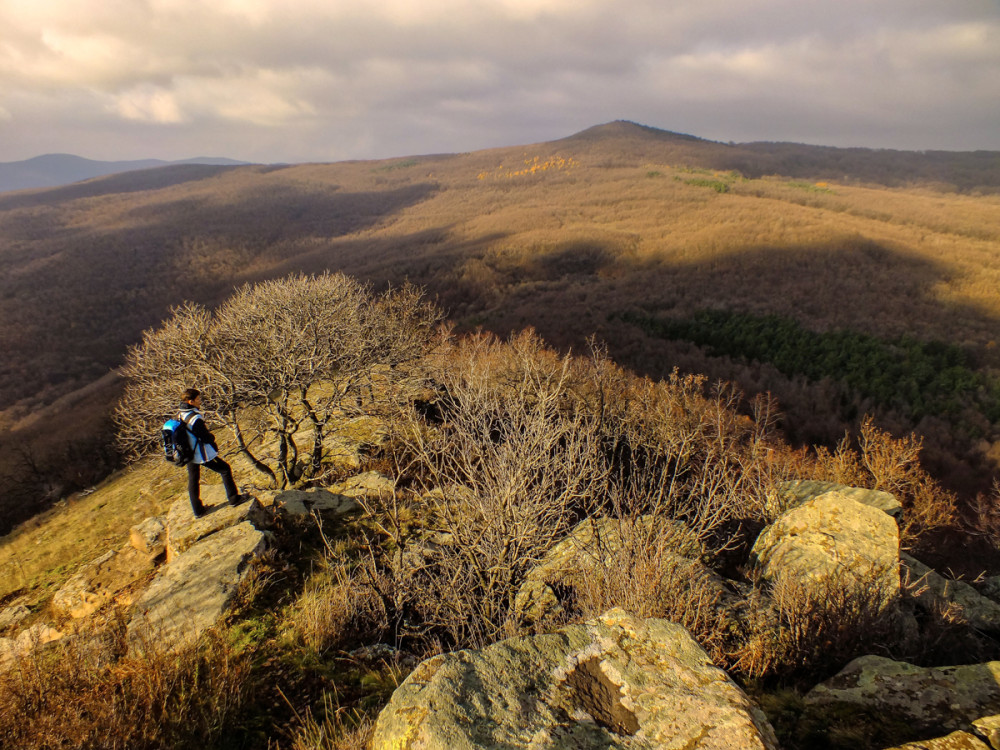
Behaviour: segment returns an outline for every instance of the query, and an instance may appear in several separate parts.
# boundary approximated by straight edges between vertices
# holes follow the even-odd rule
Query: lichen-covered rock
[[[438,656],[421,663],[396,691],[376,722],[372,750],[469,750],[487,748],[531,748],[535,750],[568,750],[652,748],[697,750],[778,748],[773,731],[762,713],[679,625],[660,620],[637,620],[621,610],[613,610],[593,621],[545,635],[507,640],[478,651],[462,651]]]
[[[855,585],[866,590],[876,587],[882,590],[885,601],[896,600],[899,590],[899,537],[897,525],[891,517],[874,507],[860,503],[838,492],[828,492],[804,502],[783,514],[760,534],[752,549],[764,579],[790,578],[808,587],[815,586],[818,595],[822,592],[822,584],[833,579],[844,585]]]
[[[949,610],[957,617],[975,628],[991,632],[1000,632],[1000,605],[978,593],[975,588],[964,582],[945,578],[918,560],[903,552],[900,556],[904,575],[910,584],[914,599],[921,608],[931,612]]]
[[[557,589],[569,595],[596,575],[603,566],[613,564],[630,537],[642,546],[654,543],[653,534],[670,536],[664,542],[666,548],[659,558],[664,569],[684,567],[685,575],[696,577],[705,585],[717,588],[720,598],[728,593],[721,578],[697,560],[703,550],[694,535],[678,522],[644,516],[634,522],[612,518],[587,519],[576,526],[569,535],[550,550],[539,564],[528,573],[516,596],[515,612],[520,619],[535,621],[562,614],[563,608]]]
[[[383,420],[370,416],[360,416],[345,421],[337,425],[336,430],[329,432],[324,438],[324,450],[323,459],[324,463],[341,471],[355,471],[360,468],[364,455],[374,447],[384,444],[390,431]]]
[[[902,520],[903,510],[902,505],[892,494],[882,491],[848,486],[834,482],[818,480],[793,480],[778,484],[778,495],[784,505],[798,505],[830,492],[836,492],[855,501],[881,510],[898,521]]]
[[[247,520],[216,532],[199,541],[162,567],[148,588],[136,603],[135,612],[128,628],[129,639],[133,648],[142,651],[151,645],[163,648],[179,647],[193,642],[228,611],[240,583],[248,572],[250,562],[266,548],[266,535]]]
[[[886,750],[991,750],[988,746],[973,735],[962,731],[957,731],[946,736],[924,741],[912,742]]]
[[[167,512],[165,523],[167,527],[166,556],[167,563],[171,562],[197,542],[223,529],[248,521],[256,528],[263,529],[268,526],[270,519],[269,513],[255,498],[236,506],[230,506],[226,501],[221,485],[211,485],[202,488],[202,500],[208,512],[200,518],[195,518],[192,513],[189,500],[186,495],[178,499]]]
[[[975,720],[972,724],[972,731],[986,743],[993,750],[1000,750],[1000,715],[993,715]]]
[[[164,518],[159,516],[147,518],[130,529],[130,544],[138,551],[152,558],[158,557],[166,551],[167,531]]]
[[[108,552],[84,566],[57,591],[52,600],[52,606],[56,613],[78,619],[89,616],[113,599],[117,593],[145,577],[154,567],[153,560],[149,555],[140,552],[129,544],[120,550]]]
[[[812,689],[804,699],[810,705],[850,704],[888,713],[915,726],[929,729],[964,730],[976,719],[1000,713],[1000,662],[932,668],[924,668],[882,657],[869,655],[853,660],[837,675]]]

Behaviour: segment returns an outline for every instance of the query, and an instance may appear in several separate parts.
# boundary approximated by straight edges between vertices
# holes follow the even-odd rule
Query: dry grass
[[[180,652],[156,652],[137,657],[127,655],[123,626],[90,640],[72,640],[34,653],[0,675],[0,745],[33,750],[62,747],[109,749],[211,746],[219,741],[247,698],[249,659],[233,655],[223,639],[213,634],[199,649]]]
[[[92,491],[61,502],[49,511],[25,523],[0,540],[0,599],[20,590],[27,591],[33,604],[52,593],[76,568],[110,549],[121,547],[127,540],[130,527],[148,517],[162,514],[186,487],[186,473],[159,460],[150,460],[112,476]]]
[[[580,619],[591,619],[614,607],[621,607],[636,616],[661,618],[683,625],[714,659],[722,656],[728,623],[731,616],[723,599],[724,589],[719,582],[699,560],[684,557],[681,551],[690,546],[691,535],[665,519],[646,519],[641,524],[626,519],[615,526],[615,543],[610,545],[599,540],[588,556],[593,565],[581,570],[578,576],[570,572],[566,582],[573,582]]]
[[[345,545],[332,551],[321,560],[318,567],[308,579],[303,590],[285,614],[283,627],[286,638],[292,643],[299,644],[321,655],[331,651],[375,637],[386,629],[385,613],[380,600],[372,588],[365,585],[356,565],[344,561]]]
[[[296,726],[292,729],[291,750],[363,750],[368,747],[374,730],[375,722],[372,718],[356,710],[348,710],[338,706],[328,693],[324,693],[322,700],[322,713],[318,719],[308,708],[304,715],[296,715]]]

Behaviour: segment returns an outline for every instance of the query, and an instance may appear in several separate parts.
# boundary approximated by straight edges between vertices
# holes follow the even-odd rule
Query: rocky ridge
[[[680,626],[660,620],[642,620],[615,609],[595,619],[547,634],[510,639],[480,650],[446,653],[423,662],[394,693],[376,725],[374,748],[777,748],[777,741],[766,717]],[[268,492],[235,508],[225,505],[219,488],[205,487],[206,517],[193,519],[186,497],[178,497],[165,516],[146,519],[131,530],[128,544],[99,557],[77,572],[52,599],[56,622],[37,621],[0,642],[0,669],[55,641],[76,637],[81,624],[112,603],[131,611],[130,640],[137,650],[154,639],[159,646],[184,647],[226,616],[254,558],[267,549],[270,526],[279,515],[323,514],[328,517],[359,511],[364,497],[392,492],[392,480],[369,472],[327,489]],[[782,500],[787,509],[758,538],[753,550],[759,574],[821,589],[828,576],[881,581],[887,596],[898,599],[901,580],[926,584],[913,601],[928,609],[951,608],[980,630],[996,632],[998,603],[985,596],[994,589],[950,580],[899,550],[895,505],[890,495],[825,483],[786,484]],[[888,713],[927,733],[952,733],[898,748],[1000,748],[1000,663],[923,668],[874,655],[853,660],[839,674],[814,688],[805,701],[813,708],[843,704]],[[622,542],[614,525],[587,519],[554,549],[529,576],[517,599],[527,620],[561,615],[557,584],[578,585],[600,556]],[[739,582],[728,581],[699,562],[697,544],[678,535],[677,558],[665,557],[669,565],[703,566],[705,579],[722,591],[739,592]],[[0,620],[10,633],[31,615],[16,603],[0,613]]]

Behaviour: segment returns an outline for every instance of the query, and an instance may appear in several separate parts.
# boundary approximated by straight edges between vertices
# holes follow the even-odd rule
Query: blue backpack
[[[179,466],[183,466],[189,463],[194,457],[194,451],[192,447],[193,440],[189,440],[187,427],[184,421],[175,418],[171,418],[165,422],[161,430],[160,439],[164,454],[164,458],[170,463]]]

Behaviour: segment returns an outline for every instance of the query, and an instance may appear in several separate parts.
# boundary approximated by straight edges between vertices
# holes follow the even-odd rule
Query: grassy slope
[[[117,549],[128,542],[129,529],[147,517],[163,514],[186,485],[186,473],[161,461],[149,460],[111,476],[86,495],[75,495],[36,517],[0,539],[0,602],[14,592],[27,596],[28,605],[34,606],[49,598],[62,583],[81,565],[112,549]]]

